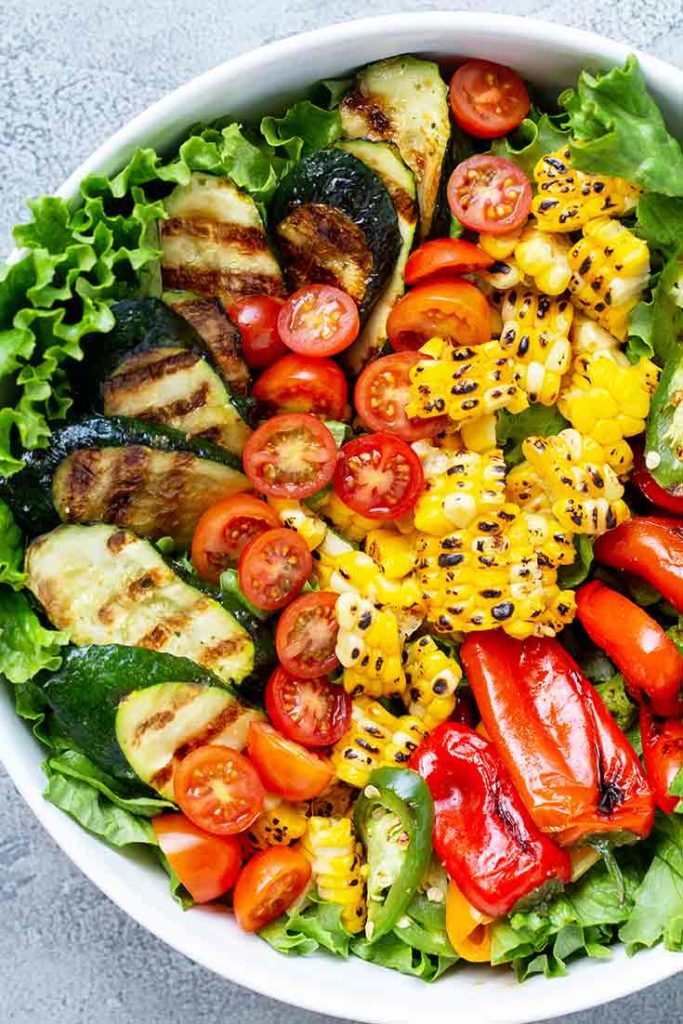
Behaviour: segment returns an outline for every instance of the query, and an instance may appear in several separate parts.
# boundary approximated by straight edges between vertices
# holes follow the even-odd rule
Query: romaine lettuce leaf
[[[68,634],[44,628],[33,611],[25,594],[12,591],[8,586],[0,586],[0,674],[13,684],[25,683],[43,669],[56,670],[61,663],[59,648],[69,642]]]
[[[662,942],[668,950],[683,951],[683,819],[673,815],[658,817],[653,835],[655,841],[653,861],[635,894],[633,910],[625,924],[620,929],[619,936],[631,954],[644,947],[651,947]]]

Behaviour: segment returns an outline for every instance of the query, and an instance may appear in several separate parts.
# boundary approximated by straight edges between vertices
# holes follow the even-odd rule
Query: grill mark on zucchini
[[[276,232],[287,266],[287,274],[291,289],[295,290],[312,281],[341,287],[360,305],[364,298],[373,263],[363,231],[339,210],[320,204],[311,203],[297,207],[278,226]]]
[[[262,230],[218,221],[195,220],[172,217],[162,222],[163,234],[168,237],[180,235],[187,235],[211,241],[216,240],[223,242],[237,243],[245,254],[270,253]]]
[[[187,265],[164,268],[164,285],[172,289],[194,291],[221,296],[227,294],[233,300],[247,295],[264,294],[280,298],[283,293],[281,284],[276,284],[270,275],[244,271],[233,271],[217,269],[201,269]]]
[[[167,300],[170,307],[193,327],[202,339],[225,380],[229,384],[231,392],[237,394],[247,394],[250,379],[250,372],[243,357],[241,338],[238,328],[231,322],[219,299],[209,299],[175,296]]]
[[[135,354],[123,362],[113,375],[108,378],[104,385],[105,403],[120,392],[136,388],[151,381],[159,381],[176,373],[177,371],[195,366],[200,359],[199,354],[188,349],[157,349]]]

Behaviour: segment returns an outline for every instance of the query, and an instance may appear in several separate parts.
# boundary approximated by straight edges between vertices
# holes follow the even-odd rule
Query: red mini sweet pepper
[[[646,580],[683,615],[683,520],[654,517],[635,517],[602,535],[595,544],[594,553],[598,561],[615,569],[629,572]]]
[[[518,641],[497,630],[468,635],[460,654],[484,724],[536,825],[566,847],[601,838],[622,842],[645,836],[651,831],[654,815],[653,795],[636,754],[596,692],[566,650],[553,638],[534,638]]]
[[[448,721],[435,729],[412,756],[410,766],[421,775],[429,787],[434,803],[434,849],[449,875],[476,909],[493,918],[509,913],[522,898],[547,887],[568,882],[572,873],[569,856],[534,825],[492,743],[467,726]]]
[[[639,704],[649,706],[656,716],[666,717],[683,715],[683,658],[676,645],[659,624],[642,608],[621,594],[598,581],[593,581],[581,587],[576,595],[578,617],[591,639],[603,649],[621,672],[629,695]]]
[[[663,719],[655,717],[648,708],[642,707],[640,713],[640,725],[645,765],[649,781],[653,789],[657,807],[665,813],[674,813],[681,797],[669,795],[671,784],[683,766],[683,720],[676,718]]]
[[[649,502],[662,510],[668,511],[674,515],[683,516],[683,496],[674,494],[659,485],[647,468],[644,457],[643,444],[634,445],[634,463],[631,481]]]

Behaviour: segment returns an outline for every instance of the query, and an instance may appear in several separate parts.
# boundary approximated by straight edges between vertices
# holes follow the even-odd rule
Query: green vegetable
[[[653,477],[659,485],[674,493],[683,493],[683,346],[677,346],[669,352],[663,368],[658,387],[652,399],[649,417],[647,421],[645,450],[648,454],[654,452],[659,458],[659,463],[650,470]]]
[[[237,569],[231,568],[226,570],[221,574],[220,581],[220,595],[219,600],[225,598],[228,602],[225,606],[230,607],[231,601],[235,601],[252,616],[259,620],[264,621],[270,617],[271,613],[258,608],[250,602],[244,594],[240,585]]]
[[[355,805],[354,820],[358,833],[366,848],[369,871],[368,884],[368,913],[366,933],[369,942],[374,943],[390,932],[406,909],[422,880],[430,860],[432,849],[433,806],[429,789],[419,775],[407,769],[381,768],[374,771]]]
[[[446,932],[446,911],[444,902],[438,903],[430,901],[426,895],[418,892],[414,896],[405,913],[399,920],[393,934],[403,942],[415,949],[433,956],[457,959]]]
[[[44,628],[33,611],[25,594],[12,591],[8,586],[0,586],[0,676],[4,676],[10,683],[17,684],[25,683],[42,670],[56,670],[62,661],[60,649],[70,641],[67,633]]]
[[[456,957],[433,956],[407,944],[400,939],[394,931],[375,942],[370,942],[365,939],[354,939],[351,949],[353,954],[365,960],[386,968],[430,982],[434,981],[447,971],[456,961]]]
[[[161,865],[168,875],[169,879],[169,891],[172,898],[183,910],[191,909],[195,902],[193,898],[171,866],[170,863],[159,846],[156,851]]]
[[[547,406],[535,404],[518,414],[512,414],[503,409],[498,416],[496,432],[498,443],[505,448],[505,459],[509,469],[523,461],[522,444],[528,436],[553,436],[570,425],[560,413],[556,406]]]
[[[260,127],[261,132],[267,143],[277,151],[281,148],[293,164],[311,153],[331,145],[342,135],[341,119],[338,109],[327,110],[314,104],[307,99],[291,106],[282,117],[263,117]]]
[[[645,192],[640,197],[637,207],[636,233],[646,240],[651,249],[657,249],[669,256],[681,246],[683,238],[683,198],[674,198],[651,192]]]
[[[673,796],[677,796],[681,798],[674,809],[674,813],[683,814],[683,765],[678,771],[673,780],[669,788],[669,795]]]
[[[344,422],[332,420],[325,420],[324,424],[332,434],[337,448],[341,447],[351,434],[351,428]]]
[[[561,94],[560,103],[568,113],[567,122],[575,137],[570,145],[573,164],[586,173],[620,176],[647,189],[670,196],[683,196],[683,152],[678,141],[669,134],[658,106],[648,91],[636,58],[630,54],[624,66],[595,76],[586,71],[581,72],[576,90],[570,89]]]
[[[574,563],[560,568],[559,575],[559,585],[563,588],[575,588],[586,580],[590,572],[594,558],[593,549],[593,542],[589,536],[584,534],[575,535],[574,541],[576,556]]]
[[[5,502],[0,500],[0,584],[5,584],[16,590],[20,589],[25,583],[25,575],[22,569],[23,563],[23,542],[22,534],[15,522],[10,508]]]
[[[619,672],[610,679],[604,682],[596,684],[595,688],[622,731],[627,732],[635,722],[638,714],[638,709],[630,699],[625,688],[623,676]]]
[[[259,935],[278,951],[290,955],[309,955],[322,948],[336,955],[347,957],[350,951],[351,936],[341,921],[342,907],[336,904],[320,901],[315,894],[309,894],[304,906],[286,913],[259,931]]]
[[[511,134],[493,141],[491,147],[491,152],[507,159],[518,165],[533,184],[533,171],[539,159],[545,154],[556,151],[567,144],[568,132],[557,126],[556,119],[545,113],[541,114],[534,108],[531,112]]]
[[[654,858],[636,893],[632,913],[620,930],[619,937],[626,944],[628,953],[633,953],[643,947],[652,947],[661,941],[668,950],[683,951],[683,820],[675,815],[661,816],[657,818],[653,834],[654,846]]]
[[[659,365],[663,364],[673,353],[677,352],[683,339],[683,248],[672,255],[654,281],[650,300],[640,302],[632,312],[629,322],[629,337],[627,353],[631,362],[637,362],[641,357],[654,358]]]

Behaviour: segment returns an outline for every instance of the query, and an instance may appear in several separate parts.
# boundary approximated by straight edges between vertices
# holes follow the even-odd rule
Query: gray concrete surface
[[[502,11],[543,17],[629,41],[675,63],[683,64],[683,0],[468,0],[434,3],[417,0],[376,0],[372,5],[353,0],[249,0],[21,0],[4,0],[0,7],[0,254],[9,248],[9,228],[22,214],[22,197],[53,189],[99,143],[134,114],[178,84],[233,55],[296,31],[372,13],[437,8]],[[96,1020],[100,1024],[180,1024],[221,1020],[241,1024],[257,1019],[266,1024],[326,1024],[329,1018],[293,1010],[222,981],[174,953],[129,920],[71,865],[25,808],[6,775],[0,769],[0,1024],[83,1024]],[[675,1024],[683,1019],[683,984],[675,979],[630,998],[587,1013],[563,1018],[564,1024],[620,1024],[625,1020],[646,1024]],[[386,985],[390,978],[382,973],[377,982]],[[457,1017],[468,1020],[461,1007]]]

